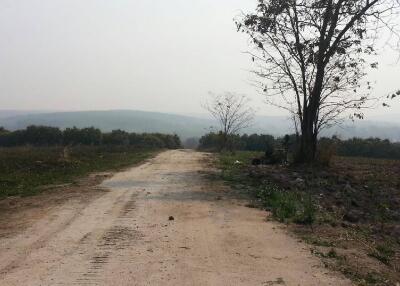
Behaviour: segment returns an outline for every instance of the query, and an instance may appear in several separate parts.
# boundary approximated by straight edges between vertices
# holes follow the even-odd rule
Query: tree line
[[[390,159],[400,159],[400,142],[392,142],[386,139],[374,138],[363,139],[361,138],[354,138],[342,140],[335,136],[331,138],[322,138],[318,139],[319,153],[329,152],[339,156],[362,157]],[[277,150],[285,150],[291,153],[295,154],[299,145],[296,135],[288,135],[281,137],[275,137],[271,135],[255,134],[245,135],[230,135],[229,142],[231,148],[240,151],[259,151],[268,154],[272,154]],[[224,149],[224,137],[222,133],[212,133],[207,134],[199,139],[199,150],[220,151]]]
[[[58,146],[91,145],[95,146],[100,145],[128,145],[146,148],[165,148],[172,149],[181,148],[181,142],[179,136],[175,135],[156,133],[131,133],[121,130],[115,130],[104,133],[99,129],[93,127],[83,128],[69,128],[62,130],[56,127],[42,126],[35,126],[33,125],[21,130],[10,131],[0,127],[0,147],[10,147],[27,145],[38,146]]]
[[[386,139],[374,138],[363,139],[359,138],[353,138],[346,140],[340,140],[334,137],[332,138],[324,138],[327,142],[336,146],[337,154],[343,156],[366,157],[373,158],[396,159],[400,159],[400,142],[392,142]]]

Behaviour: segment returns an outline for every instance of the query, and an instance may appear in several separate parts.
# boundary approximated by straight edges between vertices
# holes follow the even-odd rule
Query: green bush
[[[286,222],[291,221],[298,223],[305,224],[310,224],[314,223],[316,214],[316,209],[311,196],[306,196],[301,193],[297,192],[286,191],[281,189],[277,186],[273,184],[268,184],[263,188],[259,191],[258,196],[261,201],[266,208],[270,210],[275,218],[282,222]]]
[[[387,265],[390,265],[390,263],[395,254],[395,252],[392,246],[388,243],[384,243],[384,244],[377,245],[375,249],[370,253],[369,252],[369,256],[373,257],[377,259],[383,263]]]
[[[102,134],[100,130],[93,127],[80,129],[75,127],[71,128],[68,128],[63,131],[63,144],[66,145],[97,145],[101,144],[102,140]]]
[[[306,194],[302,196],[301,197],[301,210],[296,216],[294,220],[296,223],[301,224],[311,225],[315,222],[317,209],[315,203],[310,194]]]

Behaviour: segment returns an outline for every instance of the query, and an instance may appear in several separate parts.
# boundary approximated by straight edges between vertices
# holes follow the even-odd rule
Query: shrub
[[[336,152],[337,148],[336,140],[326,139],[327,138],[322,138],[318,141],[317,156],[317,162],[322,165],[325,166],[330,166],[335,155],[336,155],[337,151]]]
[[[271,157],[271,163],[274,164],[281,164],[286,162],[287,160],[287,155],[285,151],[281,149],[276,149],[278,150],[275,150]]]
[[[390,265],[390,261],[391,261],[395,254],[395,252],[390,244],[386,243],[378,245],[377,245],[375,249],[370,253],[369,252],[369,256],[373,257],[377,259],[383,263],[387,265]]]
[[[315,219],[316,212],[316,208],[312,199],[311,196],[305,196],[301,193],[297,192],[286,191],[281,189],[277,186],[273,184],[268,184],[263,188],[259,191],[258,196],[261,201],[266,208],[270,210],[275,218],[282,222],[293,221],[297,223],[308,224],[314,223]]]
[[[317,209],[313,199],[312,198],[311,194],[306,194],[308,195],[303,195],[301,198],[301,210],[296,216],[294,220],[296,223],[301,224],[311,225],[315,222]]]
[[[51,145],[58,145],[62,143],[62,131],[58,128],[54,127],[40,126],[30,126],[26,128],[25,135],[25,139],[27,144],[38,145],[36,146]]]
[[[201,137],[199,141],[199,147],[197,147],[201,150],[215,151],[219,151],[222,149],[223,143],[223,137],[222,133],[217,133],[211,132]]]
[[[67,128],[63,133],[63,139],[64,145],[97,145],[101,144],[102,140],[102,134],[100,130],[93,127],[80,129],[79,129],[75,127],[71,128]]]
[[[121,130],[114,130],[110,133],[105,133],[103,136],[103,143],[107,145],[129,145],[129,133],[126,132]]]

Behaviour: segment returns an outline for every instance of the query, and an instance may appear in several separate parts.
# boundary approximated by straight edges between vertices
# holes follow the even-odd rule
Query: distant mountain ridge
[[[172,114],[130,110],[112,110],[108,111],[85,111],[30,114],[19,115],[3,118],[0,115],[0,125],[10,130],[15,130],[25,128],[30,125],[41,125],[58,127],[62,129],[75,126],[79,128],[93,126],[100,129],[105,132],[111,131],[117,129],[140,133],[147,132],[175,133],[185,138],[196,136],[206,133],[208,128],[213,124],[212,120]]]
[[[145,132],[176,133],[183,139],[191,137],[199,137],[212,130],[217,130],[215,121],[201,116],[192,116],[166,113],[129,110],[87,111],[54,112],[6,111],[0,110],[0,125],[10,130],[22,129],[30,125],[42,125],[58,127],[62,129],[75,126],[80,128],[92,126],[96,127],[106,132],[117,129],[140,133]],[[333,135],[337,135],[342,138],[357,137],[367,138],[374,137],[389,139],[393,141],[400,141],[400,120],[391,120],[391,122],[382,121],[375,117],[373,122],[372,120],[358,121],[356,123],[348,122],[340,126],[324,131],[323,135],[329,136]],[[254,124],[243,132],[248,133],[261,133],[279,136],[293,132],[292,122],[287,118],[283,116],[256,116]]]
[[[54,111],[36,110],[16,110],[9,109],[5,110],[0,110],[0,118],[6,118],[18,116],[30,114],[38,114],[43,113],[56,112]]]

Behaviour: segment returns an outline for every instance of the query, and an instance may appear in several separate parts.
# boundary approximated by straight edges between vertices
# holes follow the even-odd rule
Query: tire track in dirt
[[[137,240],[142,238],[142,234],[138,231],[134,229],[126,227],[118,226],[113,226],[105,232],[98,244],[96,248],[95,253],[92,257],[89,262],[90,265],[87,271],[82,273],[81,277],[76,280],[74,284],[81,285],[97,285],[100,281],[98,278],[99,274],[107,263],[109,263],[110,256],[117,250],[123,250],[129,247],[132,247]]]
[[[131,213],[134,212],[136,199],[138,196],[137,192],[130,195],[128,200],[123,204],[118,217],[112,227],[106,230],[98,242],[95,252],[89,262],[89,266],[86,272],[83,272],[80,277],[76,280],[74,284],[81,285],[99,285],[100,281],[98,277],[104,266],[108,264],[110,257],[118,250],[122,251],[127,248],[132,247],[138,239],[142,239],[143,235],[137,230],[130,227],[121,226],[121,220],[132,218]]]
[[[162,153],[145,164],[117,174],[101,185],[111,191],[88,203],[72,202],[55,209],[20,235],[5,240],[0,238],[0,264],[3,270],[0,274],[0,285],[12,286],[27,285],[33,286],[74,285],[116,285],[120,286],[145,285],[161,285],[166,286],[189,285],[203,286],[210,285],[292,285],[323,286],[327,285],[348,286],[350,282],[334,273],[327,272],[317,258],[313,257],[307,248],[289,236],[274,223],[265,221],[266,213],[258,210],[244,207],[246,202],[239,198],[219,181],[206,179],[207,172],[213,171],[208,161],[210,155],[196,152],[176,150]],[[168,220],[171,215],[175,220]]]
[[[79,209],[75,209],[73,212],[65,213],[61,211],[62,221],[55,221],[54,224],[56,226],[48,228],[50,230],[41,234],[30,243],[25,246],[20,247],[19,254],[15,255],[15,259],[10,261],[5,265],[0,267],[0,274],[4,274],[15,268],[29,256],[31,252],[37,249],[44,247],[48,241],[69,226],[81,215],[81,211],[86,207],[82,205]],[[5,248],[10,249],[15,246],[9,246]],[[41,228],[40,225],[35,228]]]

